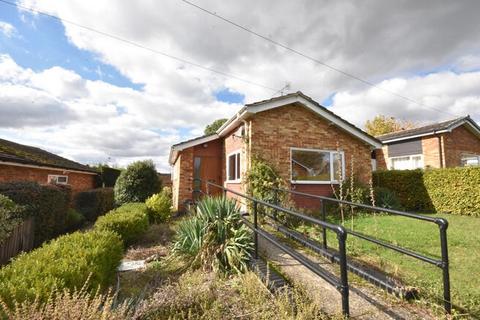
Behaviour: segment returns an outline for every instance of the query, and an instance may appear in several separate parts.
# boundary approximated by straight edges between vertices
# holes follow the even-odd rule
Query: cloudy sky
[[[201,134],[205,125],[215,119],[230,116],[245,103],[269,98],[288,83],[291,91],[302,91],[346,119],[360,126],[368,119],[380,114],[423,123],[448,119],[467,114],[480,121],[480,2],[476,1],[267,1],[210,1],[190,0],[204,8],[234,21],[325,63],[374,84],[378,89],[283,49],[224,22],[180,0],[96,1],[21,0],[17,4],[61,18],[65,22],[0,2],[0,138],[37,146],[84,163],[106,162],[122,166],[137,159],[152,158],[160,171],[169,171],[167,159],[170,145]],[[233,76],[227,77],[172,58],[176,57]]]

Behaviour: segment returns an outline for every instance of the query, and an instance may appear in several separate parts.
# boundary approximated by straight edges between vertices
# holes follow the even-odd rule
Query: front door
[[[194,159],[194,182],[193,180],[194,199],[197,200],[200,193],[199,190],[206,194],[206,181],[212,182],[216,184],[221,185],[221,162],[219,157],[209,156],[195,156]],[[221,190],[210,185],[209,191],[211,195],[217,195],[221,194]]]

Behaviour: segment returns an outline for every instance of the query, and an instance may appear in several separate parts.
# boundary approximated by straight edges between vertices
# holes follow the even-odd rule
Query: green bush
[[[15,302],[32,301],[36,298],[44,302],[56,290],[68,289],[69,290],[80,289],[89,278],[88,291],[95,292],[98,288],[104,289],[114,280],[117,266],[119,265],[123,252],[123,247],[121,239],[117,234],[107,231],[93,231],[85,233],[77,232],[62,236],[29,253],[20,255],[10,264],[0,269],[0,298],[10,306]]]
[[[45,241],[53,238],[65,232],[66,218],[70,203],[71,192],[69,188],[60,186],[50,185],[40,185],[35,182],[12,182],[0,184],[0,193],[8,197],[16,203],[25,206],[26,215],[35,217],[35,244],[39,245]]]
[[[212,198],[208,197],[199,202],[194,216],[181,222],[178,228],[176,241],[172,250],[177,254],[189,258],[192,266],[196,267],[200,266],[218,271],[227,272],[242,272],[246,270],[248,260],[253,246],[252,243],[251,235],[246,226],[242,223],[240,213],[235,201],[224,197],[220,198]]]
[[[145,233],[148,227],[148,217],[146,205],[142,203],[128,203],[116,209],[111,211],[105,215],[98,218],[95,224],[95,229],[100,230],[108,230],[113,231],[120,235],[126,246],[129,245],[138,239],[141,235]]]
[[[161,184],[156,171],[155,166],[151,160],[147,160],[145,161],[138,161],[131,164],[123,171],[122,171],[115,184],[114,190],[115,198],[115,202],[119,205],[130,202],[144,202],[147,198],[161,190]]]
[[[424,171],[420,170],[406,170],[378,171],[374,173],[374,184],[379,187],[385,187],[394,191],[403,207],[407,210],[425,212],[433,211],[476,216],[480,216],[480,167],[466,167],[464,168],[428,169]]]
[[[17,226],[21,224],[26,217],[25,208],[15,203],[6,196],[0,195],[0,244],[9,237],[11,233]]]
[[[113,188],[98,188],[90,190],[77,193],[74,198],[74,208],[78,211],[82,213],[88,221],[94,221],[100,216],[106,213],[114,208],[114,197]]]
[[[85,219],[85,218],[81,213],[76,210],[72,208],[68,210],[67,214],[66,223],[66,227],[67,231],[71,231],[75,230],[81,226]]]
[[[149,219],[151,223],[160,223],[165,222],[169,220],[171,216],[172,198],[172,193],[171,188],[165,186],[161,192],[153,195],[146,200],[146,204],[148,211]]]
[[[407,211],[430,212],[434,211],[430,198],[423,182],[423,170],[390,170],[388,171],[377,171],[373,173],[373,182],[375,187],[383,187],[392,190],[398,198],[401,204]]]
[[[400,201],[393,191],[387,188],[383,187],[374,187],[375,206],[384,208],[397,210],[401,210],[402,208]]]

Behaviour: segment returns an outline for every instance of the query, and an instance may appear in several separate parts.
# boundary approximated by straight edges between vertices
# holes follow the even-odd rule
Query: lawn
[[[448,236],[448,241],[450,264],[450,273],[453,304],[465,307],[476,316],[480,316],[480,218],[442,214],[430,215],[445,218],[449,221]],[[434,224],[398,216],[384,215],[359,215],[345,220],[345,227],[389,242],[433,257],[440,258],[440,244],[438,227]],[[377,266],[402,279],[405,284],[419,288],[420,294],[431,301],[433,296],[442,297],[442,272],[439,268],[354,237],[350,235],[347,239],[347,249],[349,255]],[[307,232],[321,240],[320,232],[309,227],[300,227],[303,232]],[[331,246],[335,247],[336,239],[334,234],[329,234],[328,239]]]

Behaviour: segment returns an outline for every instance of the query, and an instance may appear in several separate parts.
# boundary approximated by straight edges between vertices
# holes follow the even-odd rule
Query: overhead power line
[[[202,65],[158,50],[128,39],[85,25],[69,20],[32,8],[4,0],[0,0],[0,2],[12,6],[57,20],[89,31],[131,45],[171,59],[214,73],[221,75],[224,77],[234,79],[252,85],[275,92],[279,90],[278,89],[262,84],[258,83],[236,76],[232,74],[208,67]]]
[[[275,45],[318,64],[352,79],[356,80],[366,85],[385,92],[407,101],[423,107],[455,116],[457,116],[446,111],[426,105],[420,102],[398,93],[381,87],[372,82],[350,73],[324,62],[304,53],[279,42],[267,36],[261,34],[251,29],[218,14],[217,13],[204,8],[188,0],[179,0],[191,6],[227,23]]]

